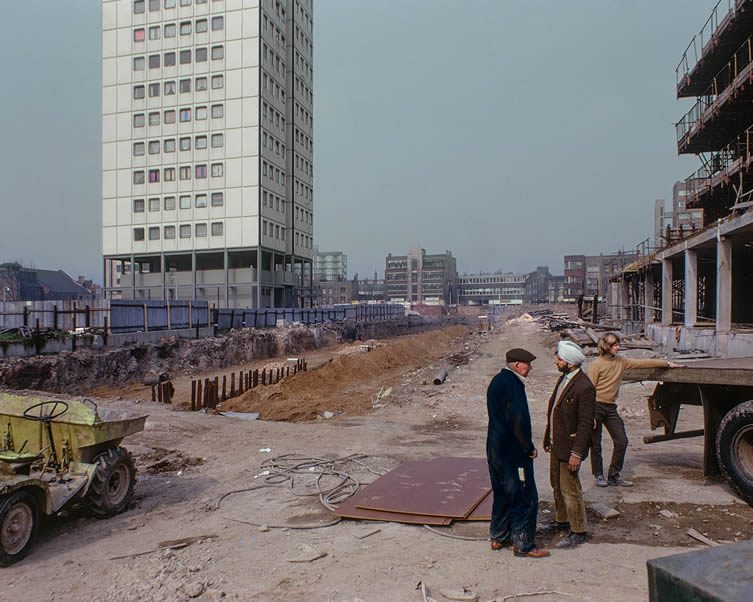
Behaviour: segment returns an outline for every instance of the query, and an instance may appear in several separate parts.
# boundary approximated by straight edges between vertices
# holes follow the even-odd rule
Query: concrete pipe
[[[443,384],[447,376],[447,370],[445,369],[440,369],[435,375],[433,380],[433,384],[435,385],[439,385]]]

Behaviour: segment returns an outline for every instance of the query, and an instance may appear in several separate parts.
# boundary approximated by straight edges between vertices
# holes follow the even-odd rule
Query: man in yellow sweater
[[[602,487],[610,485],[621,486],[632,486],[632,482],[622,478],[621,473],[623,467],[628,441],[623,421],[617,410],[616,400],[622,376],[625,370],[643,368],[678,368],[683,366],[670,361],[658,359],[633,359],[617,356],[620,346],[618,337],[609,332],[600,339],[598,346],[599,355],[589,367],[588,375],[596,390],[595,419],[595,428],[593,433],[591,462],[592,472],[596,480],[596,485]],[[602,438],[602,425],[606,427],[613,441],[613,452],[607,478],[604,478],[601,442]]]

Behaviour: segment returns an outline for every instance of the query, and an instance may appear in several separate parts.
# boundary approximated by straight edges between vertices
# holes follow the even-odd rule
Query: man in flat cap
[[[493,503],[491,515],[490,536],[492,550],[499,550],[508,545],[512,545],[515,556],[537,558],[549,556],[549,552],[536,547],[534,542],[538,509],[538,497],[533,470],[533,460],[538,454],[532,440],[531,423],[525,387],[525,379],[529,373],[535,356],[526,350],[517,348],[508,351],[506,355],[507,366],[494,376],[487,389],[488,430],[486,448],[490,476],[493,492]]]
[[[586,374],[579,369],[585,358],[580,346],[570,341],[559,341],[555,357],[555,363],[561,375],[548,402],[547,425],[544,436],[543,447],[550,456],[550,480],[554,495],[555,509],[555,522],[547,527],[549,531],[566,533],[565,537],[554,546],[558,548],[573,548],[587,541],[588,529],[585,505],[578,471],[588,452],[594,428],[595,388]]]

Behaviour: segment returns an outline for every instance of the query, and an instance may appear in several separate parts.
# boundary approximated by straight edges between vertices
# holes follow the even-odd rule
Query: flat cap
[[[524,349],[520,348],[514,348],[509,350],[506,354],[506,363],[518,362],[522,362],[529,363],[533,362],[537,358],[532,353]]]

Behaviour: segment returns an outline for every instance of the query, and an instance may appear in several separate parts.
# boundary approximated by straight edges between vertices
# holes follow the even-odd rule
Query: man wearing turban
[[[586,456],[591,442],[594,423],[595,389],[588,377],[579,369],[585,358],[579,346],[571,341],[560,341],[555,357],[555,363],[561,375],[557,382],[548,404],[547,421],[543,444],[544,450],[550,454],[550,480],[554,495],[555,509],[555,521],[547,530],[567,532],[566,536],[556,544],[556,548],[572,548],[586,542],[588,537],[588,527],[582,489],[578,473],[581,463]]]

